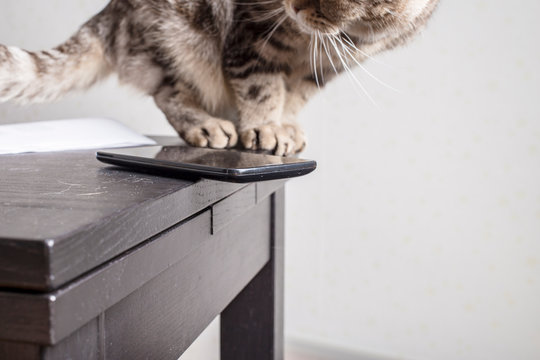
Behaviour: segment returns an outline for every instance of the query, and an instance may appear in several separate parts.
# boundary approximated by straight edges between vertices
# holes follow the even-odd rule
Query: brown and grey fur
[[[171,124],[186,141],[195,146],[219,148],[234,147],[239,141],[244,148],[271,150],[280,155],[288,155],[301,150],[305,144],[303,133],[295,122],[295,116],[312,94],[335,74],[344,71],[347,60],[353,64],[384,50],[390,49],[407,41],[423,27],[439,0],[112,0],[107,7],[89,21],[67,42],[50,51],[32,52],[0,45],[0,101],[10,100],[21,103],[52,101],[73,90],[85,89],[114,71],[122,82],[131,84],[152,96]]]

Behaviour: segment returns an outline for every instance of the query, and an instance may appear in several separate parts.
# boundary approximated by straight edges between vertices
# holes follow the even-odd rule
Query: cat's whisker
[[[375,58],[357,47],[347,33],[343,32],[342,31],[341,35],[347,37],[345,38],[342,37],[342,40],[346,42],[348,44],[356,51],[357,51],[364,56],[369,59],[377,63],[386,66],[390,66],[386,64]]]
[[[263,51],[271,38],[275,32],[283,23],[287,18],[287,15],[283,15],[282,17],[275,22],[268,35],[265,37],[264,42],[261,48],[261,52]]]
[[[262,10],[259,12],[265,14],[259,17],[254,17],[249,19],[249,22],[264,22],[276,17],[284,13],[284,10],[281,8],[277,8],[279,9],[275,9],[268,11],[262,11]]]
[[[324,77],[324,70],[322,54],[322,39],[320,31],[317,31],[317,36],[319,40],[319,45],[317,49],[319,58],[319,64],[321,73],[321,77],[323,85],[326,83]]]
[[[339,59],[344,67],[349,78],[352,83],[357,85],[373,104],[377,107],[378,107],[378,105],[369,93],[366,88],[365,88],[354,74],[346,61],[340,52],[336,42],[335,42],[334,38],[330,37],[328,39],[334,48]],[[357,88],[353,86],[355,89]]]
[[[356,59],[354,55],[347,47],[339,37],[334,37],[340,44],[345,53],[349,55],[349,56],[355,63],[358,66],[369,76],[372,78],[380,84],[394,91],[399,92],[401,92],[400,91],[388,84],[384,82],[371,73],[371,72]]]
[[[334,71],[337,74],[335,75],[339,75],[339,74],[331,56],[328,49],[326,42],[327,37],[324,34],[323,36],[323,40],[322,42],[324,50]]]
[[[310,38],[309,51],[309,56],[310,68],[312,74],[314,72],[313,63],[313,58],[311,55],[313,51],[314,34],[311,34]]]
[[[317,60],[316,51],[318,44],[318,39],[315,35],[314,40],[313,52],[314,70],[314,74],[317,86],[320,90],[320,84],[318,76]]]
[[[283,7],[271,8],[263,8],[257,9],[258,8],[252,9],[245,8],[241,9],[249,11],[250,15],[247,19],[241,20],[238,22],[262,22],[267,21],[280,15],[286,12]],[[241,4],[244,5],[249,5],[247,4]]]

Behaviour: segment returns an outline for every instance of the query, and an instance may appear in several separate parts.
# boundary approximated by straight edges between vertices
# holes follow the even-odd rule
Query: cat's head
[[[373,41],[383,37],[397,35],[423,24],[433,10],[438,0],[282,0],[286,13],[296,22],[300,30],[307,33],[338,34],[341,30],[362,38],[369,38]]]

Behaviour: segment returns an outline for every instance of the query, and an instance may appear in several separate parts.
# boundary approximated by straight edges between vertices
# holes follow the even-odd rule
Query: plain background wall
[[[302,113],[301,120],[311,141],[303,157],[318,159],[320,168],[314,175],[292,181],[288,186],[286,329],[290,339],[391,356],[398,359],[535,360],[540,358],[540,112],[539,48],[537,38],[540,34],[540,2],[533,0],[514,2],[499,0],[444,0],[426,33],[409,46],[389,53],[367,63],[368,70],[400,92],[384,88],[358,68],[355,72],[378,105],[357,92],[345,76],[329,85]],[[174,133],[151,101],[111,80],[83,95],[74,95],[61,103],[20,108],[0,104],[0,123],[86,116],[116,117],[141,133],[162,134]],[[0,42],[35,49],[57,45],[107,2],[103,0],[0,0]]]

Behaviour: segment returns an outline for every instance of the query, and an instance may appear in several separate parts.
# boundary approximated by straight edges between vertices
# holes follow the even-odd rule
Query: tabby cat
[[[65,43],[49,51],[30,52],[14,47],[0,46],[0,100],[22,103],[52,101],[73,90],[86,88],[115,71],[122,82],[131,84],[152,96],[173,127],[185,141],[194,146],[218,148],[234,147],[238,143],[247,149],[265,149],[280,155],[289,155],[302,150],[305,144],[303,132],[295,122],[295,116],[311,95],[333,77],[377,53],[404,43],[423,27],[437,5],[438,0],[111,0],[109,4]]]

